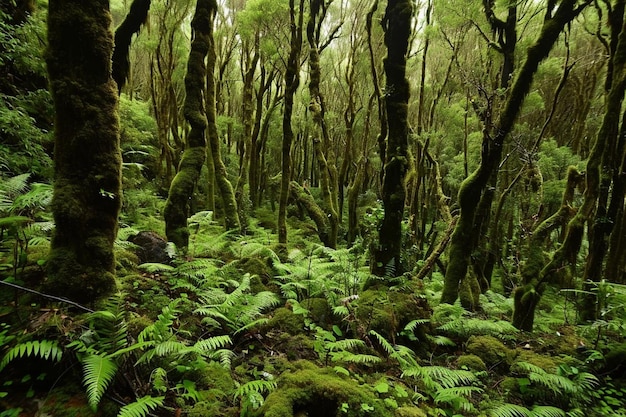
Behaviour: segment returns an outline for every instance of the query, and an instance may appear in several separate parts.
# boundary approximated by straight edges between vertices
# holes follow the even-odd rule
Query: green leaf
[[[150,411],[162,406],[163,406],[164,398],[163,396],[157,397],[145,396],[138,399],[135,402],[128,404],[120,409],[117,417],[145,417]]]
[[[89,354],[82,360],[84,377],[83,381],[86,387],[89,405],[95,412],[103,395],[114,376],[117,370],[117,365],[108,357],[97,354]]]

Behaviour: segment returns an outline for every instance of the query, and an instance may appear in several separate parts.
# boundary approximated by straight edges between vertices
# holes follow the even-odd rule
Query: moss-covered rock
[[[367,385],[361,385],[356,381],[338,376],[329,368],[319,368],[307,361],[301,361],[294,364],[293,369],[282,374],[278,381],[278,388],[268,396],[262,408],[254,415],[258,417],[293,417],[305,415],[311,416],[340,417],[354,417],[358,416],[379,417],[389,416],[391,412],[377,396],[371,387]]]
[[[483,360],[479,356],[472,354],[464,355],[457,358],[456,364],[459,368],[466,369],[473,371],[484,371],[487,369],[485,364]]]
[[[327,300],[323,298],[311,298],[303,301],[301,305],[309,311],[309,316],[313,321],[316,324],[327,329],[331,328],[333,324],[333,313],[331,308]]]
[[[411,321],[417,319],[429,318],[432,312],[425,298],[421,298],[412,291],[399,291],[391,290],[385,287],[381,289],[374,287],[362,292],[354,303],[356,321],[353,325],[355,334],[359,335],[359,332],[373,330],[390,340],[395,340],[397,334]]]
[[[512,350],[508,348],[498,339],[492,336],[471,336],[468,341],[466,349],[467,353],[475,355],[482,359],[486,365],[490,367],[499,366],[507,366],[510,358],[512,357]]]
[[[518,350],[515,362],[526,362],[539,367],[549,373],[553,373],[556,372],[558,365],[557,361],[552,357],[545,355],[538,354],[532,351],[526,350]]]
[[[304,332],[304,316],[295,314],[290,309],[282,307],[275,310],[272,316],[266,325],[267,329],[274,329],[294,335]]]

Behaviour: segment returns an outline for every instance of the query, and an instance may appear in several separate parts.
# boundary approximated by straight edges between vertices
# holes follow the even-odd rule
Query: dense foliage
[[[55,114],[45,65],[47,0],[15,0],[0,5],[0,382],[0,417],[28,415],[135,416],[159,415],[300,417],[305,416],[626,416],[626,255],[623,169],[626,159],[626,126],[621,115],[626,81],[626,37],[623,1],[512,1],[422,0],[406,2],[373,0],[202,2],[207,22],[192,22],[197,2],[186,0],[142,0],[149,14],[129,46],[129,69],[118,107],[123,196],[114,250],[116,290],[99,299],[49,294],[48,258],[55,227],[52,212]],[[201,162],[182,200],[186,241],[178,247],[166,240],[166,203],[190,148]],[[412,9],[407,51],[388,59],[394,46],[388,5]],[[114,31],[127,17],[132,1],[109,1]],[[400,257],[378,257],[391,233]],[[404,66],[398,82],[391,82],[384,64]],[[382,232],[386,213],[400,223]],[[553,45],[546,49],[541,36],[552,31]],[[407,114],[388,114],[389,102]],[[403,167],[402,175],[392,178],[393,164]],[[285,209],[285,229],[281,230],[280,205]],[[200,71],[185,82],[188,67]],[[409,103],[391,100],[396,93]],[[220,188],[228,183],[230,198]]]

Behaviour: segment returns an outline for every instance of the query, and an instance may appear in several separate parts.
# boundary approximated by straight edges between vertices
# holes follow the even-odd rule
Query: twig
[[[69,304],[85,311],[93,313],[95,311],[91,309],[75,302],[64,298],[55,296],[48,294],[42,293],[32,289],[25,287],[12,283],[4,281],[0,281],[0,284],[6,285],[19,290],[32,293],[43,297],[68,304]]]

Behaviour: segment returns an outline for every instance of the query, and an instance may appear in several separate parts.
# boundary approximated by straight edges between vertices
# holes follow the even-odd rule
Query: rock
[[[169,249],[167,240],[155,232],[149,231],[143,231],[127,239],[138,247],[134,250],[141,263],[158,263],[167,264],[172,261],[173,255],[170,249]]]

